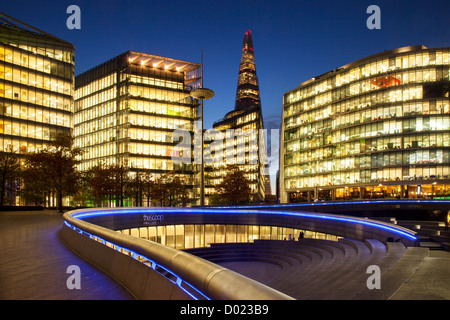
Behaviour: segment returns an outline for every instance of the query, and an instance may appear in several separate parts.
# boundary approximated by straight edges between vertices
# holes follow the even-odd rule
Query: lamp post
[[[203,206],[205,205],[204,170],[204,140],[203,133],[204,121],[203,112],[204,100],[210,99],[214,97],[214,93],[211,89],[203,88],[203,54],[202,52],[201,73],[201,88],[193,89],[190,94],[193,98],[201,100],[201,198],[200,205]]]

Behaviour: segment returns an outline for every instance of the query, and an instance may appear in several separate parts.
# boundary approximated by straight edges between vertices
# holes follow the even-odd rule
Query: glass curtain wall
[[[155,180],[167,173],[174,172],[189,189],[189,199],[193,199],[194,170],[192,165],[193,151],[193,143],[188,154],[182,154],[174,137],[174,131],[182,130],[193,138],[195,122],[198,118],[198,101],[190,97],[190,91],[200,85],[200,65],[188,62],[136,52],[128,51],[76,77],[75,124],[75,144],[84,150],[79,170],[86,170],[101,164],[107,165],[122,164],[129,169],[131,179],[138,171],[149,170]],[[190,159],[191,163],[174,161],[182,157]]]
[[[300,87],[284,94],[283,127],[282,186],[286,203],[288,194],[292,194],[291,201],[295,198],[305,200],[315,198],[325,189],[332,191],[332,198],[365,197],[368,193],[360,189],[355,192],[343,189],[371,186],[422,184],[448,184],[450,157],[450,104],[449,100],[450,82],[450,54],[448,48],[436,49],[427,49],[423,47],[409,47],[402,50],[395,50],[364,59],[305,82]],[[385,195],[395,194],[402,197],[406,196],[405,191],[395,192],[383,187]],[[302,192],[314,192],[308,196],[301,196]]]
[[[214,243],[248,243],[257,240],[286,240],[297,241],[302,231],[304,238],[322,239],[327,240],[337,241],[340,237],[333,235],[313,231],[291,228],[272,226],[244,225],[230,225],[212,224],[196,225],[180,225],[152,226],[128,229],[119,230],[120,233],[156,242],[178,249],[185,249],[207,247]]]
[[[60,132],[71,132],[73,109],[74,53],[75,49],[73,45],[44,32],[25,25],[19,21],[4,15],[0,14],[0,86],[0,151],[22,154],[39,151],[46,147],[56,136]]]

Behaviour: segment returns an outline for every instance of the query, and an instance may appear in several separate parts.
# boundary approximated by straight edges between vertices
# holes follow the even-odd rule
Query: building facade
[[[73,94],[75,48],[72,44],[17,20],[0,13],[0,152],[13,152],[23,155],[29,152],[34,152],[44,149],[56,136],[60,132],[71,132],[74,103]]]
[[[213,132],[221,132],[220,142],[212,143],[208,146],[205,159],[205,166],[206,196],[216,193],[215,187],[221,182],[226,173],[226,165],[238,165],[250,182],[250,186],[253,201],[263,201],[265,196],[265,170],[266,158],[265,139],[258,78],[256,72],[255,60],[252,36],[252,32],[248,30],[244,36],[238,79],[234,110],[228,112],[224,118],[217,121],[213,124]],[[213,137],[206,137],[209,142],[217,140],[217,134],[211,134]]]
[[[450,196],[450,52],[450,48],[437,48],[429,49],[423,46],[411,46],[383,52],[367,57],[306,81],[298,87],[284,94],[280,165],[281,203],[320,200],[390,198],[441,198]]]
[[[26,154],[41,151],[51,144],[59,133],[72,133],[74,100],[74,61],[75,49],[73,45],[52,35],[6,15],[0,13],[0,151],[6,157],[18,155],[22,167]],[[2,193],[2,204],[9,204],[14,205],[25,204],[27,200],[21,200],[19,194],[20,184],[13,178],[3,181]],[[48,196],[49,203],[55,201],[55,197]]]
[[[176,173],[189,190],[191,200],[195,197],[195,171],[192,161],[173,161],[181,157],[191,160],[193,156],[193,145],[189,155],[180,155],[173,134],[174,130],[184,130],[193,136],[198,118],[198,101],[190,97],[190,91],[200,85],[200,69],[201,65],[194,63],[132,51],[128,51],[100,65],[77,76],[75,82],[75,103],[74,126],[75,144],[84,150],[79,170],[87,170],[100,164],[111,165],[124,165],[133,173],[146,169],[150,170],[154,179],[158,179],[161,175],[171,172]]]

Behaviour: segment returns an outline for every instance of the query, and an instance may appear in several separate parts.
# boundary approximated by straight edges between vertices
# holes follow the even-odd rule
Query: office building
[[[283,109],[281,154],[280,158],[281,202],[290,202],[322,200],[392,198],[446,198],[450,196],[450,109],[449,102],[450,80],[450,48],[427,48],[423,46],[410,46],[379,53],[359,60],[311,79],[284,94]]]
[[[215,186],[221,182],[226,173],[226,165],[238,165],[250,182],[250,187],[252,195],[252,201],[264,201],[265,189],[265,168],[266,156],[263,121],[258,79],[256,71],[252,34],[249,29],[244,36],[241,61],[239,67],[238,81],[235,102],[235,108],[213,124],[213,130],[222,132],[223,143],[211,144],[211,149],[206,153],[214,156],[205,159],[206,166],[206,196],[215,193]],[[214,141],[215,136],[209,140]]]
[[[175,130],[184,130],[193,136],[198,118],[198,101],[190,97],[190,91],[200,85],[200,69],[201,65],[194,63],[132,51],[128,51],[77,76],[75,82],[75,107],[74,124],[75,144],[84,150],[79,170],[87,170],[98,165],[124,165],[133,173],[148,168],[155,180],[167,173],[172,172],[178,176],[189,191],[191,199],[199,196],[194,195],[195,173],[193,167],[193,144],[189,154],[180,155],[173,134]],[[185,163],[173,162],[180,157],[188,159]]]
[[[34,152],[44,149],[61,132],[71,132],[74,101],[73,99],[74,63],[75,48],[72,44],[6,15],[0,13],[0,151],[5,152],[13,152],[23,155],[29,152]]]
[[[70,43],[4,14],[0,13],[0,152],[17,154],[23,166],[25,154],[42,151],[48,147],[59,133],[72,133],[74,105],[73,92],[75,53],[75,47]],[[1,190],[5,192],[2,196],[3,203],[14,205],[24,204],[28,201],[17,196],[21,186],[15,178],[7,178]],[[54,197],[48,196],[49,201],[55,201]]]

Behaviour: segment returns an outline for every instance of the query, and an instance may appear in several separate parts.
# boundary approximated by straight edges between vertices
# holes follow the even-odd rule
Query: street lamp
[[[201,198],[200,205],[203,206],[205,205],[204,170],[204,144],[203,129],[204,125],[203,108],[203,101],[210,99],[214,97],[214,93],[211,89],[203,88],[203,54],[202,52],[201,75],[201,88],[198,88],[191,91],[190,95],[195,99],[201,99]]]

